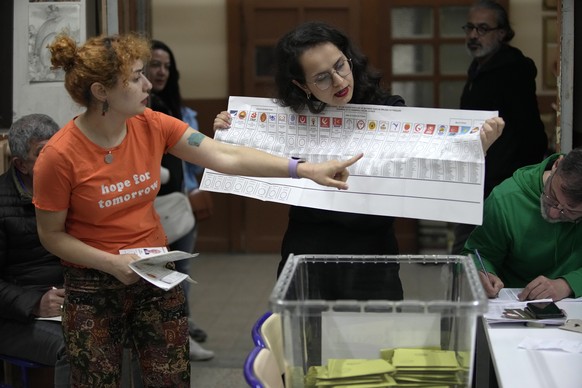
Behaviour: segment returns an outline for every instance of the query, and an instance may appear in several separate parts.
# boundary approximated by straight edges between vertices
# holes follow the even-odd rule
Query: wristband
[[[300,179],[300,178],[297,173],[298,165],[300,163],[306,162],[305,161],[298,158],[290,158],[288,168],[289,172],[289,176],[294,179]]]

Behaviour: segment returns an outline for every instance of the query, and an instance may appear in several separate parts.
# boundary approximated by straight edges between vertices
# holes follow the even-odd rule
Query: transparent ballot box
[[[472,259],[465,256],[438,255],[354,256],[334,255],[290,255],[269,299],[271,310],[281,315],[283,340],[286,387],[349,386],[418,386],[463,387],[471,386],[477,318],[487,311],[487,300]]]

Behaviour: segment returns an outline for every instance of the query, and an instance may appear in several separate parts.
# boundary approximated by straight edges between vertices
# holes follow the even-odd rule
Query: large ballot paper
[[[350,168],[349,189],[344,191],[321,186],[307,179],[264,178],[228,176],[206,168],[200,185],[202,190],[234,194],[266,201],[338,211],[473,224],[482,224],[484,180],[484,155],[480,141],[479,130],[485,120],[498,115],[495,111],[458,110],[349,104],[341,107],[327,107],[323,113],[314,114],[306,110],[299,113],[277,105],[271,98],[230,97],[228,109],[232,116],[231,129],[216,131],[215,139],[227,143],[255,148],[281,156],[302,158],[310,162],[319,162],[332,159],[346,159],[363,151],[364,157]]]

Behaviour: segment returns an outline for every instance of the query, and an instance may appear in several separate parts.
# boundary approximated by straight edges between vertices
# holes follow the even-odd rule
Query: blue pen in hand
[[[485,274],[487,277],[490,284],[493,285],[493,282],[492,282],[488,272],[485,267],[482,259],[477,249],[474,250],[476,257],[477,257],[481,267],[481,269]]]

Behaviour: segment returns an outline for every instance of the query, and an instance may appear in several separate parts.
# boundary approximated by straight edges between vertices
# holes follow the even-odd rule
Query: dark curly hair
[[[275,80],[277,92],[277,102],[282,106],[289,107],[296,112],[307,106],[310,112],[318,113],[324,110],[327,104],[323,103],[313,96],[309,100],[304,92],[291,81],[295,80],[301,84],[306,84],[304,71],[299,61],[300,56],[307,50],[313,47],[327,43],[332,43],[348,58],[350,58],[353,65],[352,73],[354,80],[354,88],[351,103],[379,104],[390,96],[390,92],[380,87],[381,74],[368,65],[368,59],[352,44],[347,36],[338,29],[322,22],[308,22],[300,25],[286,34],[280,39],[275,48]]]
[[[51,62],[54,68],[63,68],[65,72],[65,87],[74,101],[85,107],[89,107],[92,101],[91,85],[97,82],[109,88],[114,87],[120,78],[125,86],[131,74],[131,67],[136,60],[142,60],[145,64],[149,60],[150,52],[148,40],[140,35],[133,33],[123,35],[101,36],[89,38],[83,45],[79,46],[73,38],[64,33],[56,36],[52,43],[48,47],[51,53]]]

